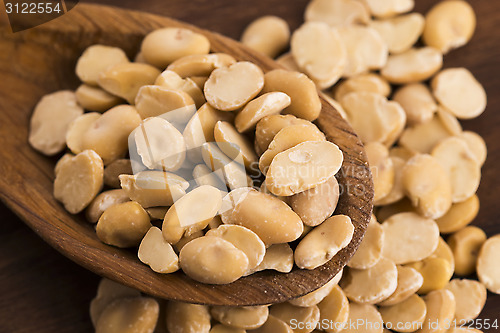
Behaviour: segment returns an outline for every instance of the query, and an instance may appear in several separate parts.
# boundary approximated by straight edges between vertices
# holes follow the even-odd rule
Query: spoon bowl
[[[157,297],[199,304],[240,306],[259,305],[281,302],[306,294],[320,287],[338,273],[355,252],[364,234],[372,212],[373,186],[365,152],[362,143],[347,123],[330,104],[322,99],[322,112],[316,123],[329,140],[337,144],[344,153],[344,164],[337,176],[342,193],[335,213],[349,215],[355,227],[354,235],[350,244],[324,265],[314,270],[301,270],[295,267],[289,274],[267,271],[259,272],[226,285],[208,285],[194,281],[180,271],[173,274],[157,274],[138,260],[136,252],[105,245],[97,238],[93,225],[87,223],[82,215],[71,216],[53,196],[54,167],[58,157],[44,157],[28,145],[29,120],[34,106],[43,95],[57,90],[77,88],[79,83],[74,72],[76,61],[85,48],[96,43],[121,47],[132,60],[138,51],[141,41],[148,32],[161,27],[183,27],[202,33],[210,40],[212,52],[226,52],[239,60],[251,61],[266,71],[282,67],[270,59],[253,51],[230,39],[175,20],[150,14],[97,5],[80,4],[63,16],[36,28],[13,34],[5,23],[0,20],[0,111],[3,117],[0,121],[0,197],[26,224],[55,249],[82,266],[98,274]]]

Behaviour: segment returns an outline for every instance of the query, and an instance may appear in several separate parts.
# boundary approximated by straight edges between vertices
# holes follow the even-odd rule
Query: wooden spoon
[[[178,21],[149,14],[96,5],[80,4],[67,14],[42,26],[13,34],[4,22],[0,22],[0,112],[3,117],[0,121],[0,198],[49,244],[67,257],[98,274],[158,297],[187,302],[216,305],[258,305],[280,302],[309,293],[327,282],[345,265],[357,248],[363,236],[372,211],[373,187],[371,177],[362,143],[344,119],[324,99],[322,112],[317,124],[331,141],[335,142],[344,152],[344,163],[338,177],[342,192],[336,213],[350,216],[355,226],[354,236],[350,244],[325,265],[312,271],[294,268],[288,275],[265,270],[227,285],[206,285],[192,280],[181,272],[165,275],[157,274],[139,261],[135,252],[106,245],[99,241],[92,226],[83,217],[70,215],[53,197],[54,166],[57,159],[44,157],[30,147],[27,140],[31,113],[38,100],[45,94],[62,89],[75,89],[79,84],[74,72],[76,60],[86,47],[97,43],[122,47],[132,60],[139,48],[142,39],[149,31],[162,27],[185,27],[204,34],[210,40],[212,51],[232,54],[236,59],[252,61],[266,71],[281,67],[270,59],[258,54],[227,38]]]

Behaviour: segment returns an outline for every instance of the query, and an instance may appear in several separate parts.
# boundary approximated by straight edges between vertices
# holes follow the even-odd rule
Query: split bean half
[[[76,66],[76,73],[79,79],[90,86],[97,86],[100,74],[109,68],[119,64],[123,64],[130,63],[124,51],[120,48],[96,44],[89,47],[84,51],[78,60]]]
[[[126,202],[131,200],[128,195],[123,189],[117,189],[105,191],[96,196],[89,205],[86,210],[86,214],[87,220],[91,223],[97,223],[100,217],[106,209],[116,204]]]
[[[263,16],[250,23],[245,29],[241,37],[241,43],[272,58],[274,58],[282,52],[288,45],[290,37],[290,29],[286,21],[276,16]]]
[[[402,53],[391,55],[388,58],[386,65],[381,70],[381,75],[391,83],[396,84],[402,84],[413,83],[427,80],[441,69],[443,62],[442,54],[436,49],[431,47],[425,47],[420,49],[412,48]]]
[[[462,276],[465,276],[474,273],[478,261],[478,257],[481,248],[487,239],[485,232],[479,228],[474,226],[468,226],[454,233],[448,238],[447,242],[453,253],[455,261],[455,274]]]
[[[210,311],[213,318],[223,324],[232,327],[244,329],[255,329],[263,325],[266,321],[269,314],[269,310],[267,306],[252,306],[240,307],[218,306],[213,306]]]
[[[322,22],[326,23],[332,27],[337,27],[348,26],[354,24],[366,24],[370,21],[370,16],[366,7],[358,1],[352,0],[314,0],[309,2],[304,14],[305,16],[305,21]]]
[[[193,332],[202,333],[209,333],[211,326],[209,309],[206,305],[191,304],[173,301],[169,301],[166,310],[166,320],[168,332],[175,332],[184,333]]]
[[[144,263],[150,266],[152,270],[158,273],[171,273],[177,271],[179,268],[179,260],[177,255],[172,247],[164,238],[160,229],[156,227],[151,227],[142,240],[139,247],[138,254],[139,259]]]
[[[498,255],[500,247],[500,236],[498,235],[492,237],[485,241],[480,250],[479,255],[477,259],[477,273],[480,281],[485,285],[487,289],[496,294],[500,294],[500,270],[498,265],[496,264],[498,260]]]
[[[412,47],[417,41],[421,35],[424,29],[425,21],[424,17],[418,13],[410,13],[412,14],[403,15],[383,20],[374,20],[369,25],[377,31],[388,46],[389,52],[394,54],[406,51]]]
[[[480,282],[474,280],[460,279],[453,279],[447,284],[445,288],[453,293],[456,301],[456,305],[455,318],[459,326],[477,318],[486,303],[487,293],[486,287]]]
[[[390,306],[398,304],[404,301],[410,297],[414,294],[419,290],[423,283],[423,278],[421,274],[415,269],[410,267],[397,265],[397,286],[394,292],[387,298],[378,304],[381,306]]]
[[[413,332],[418,330],[422,325],[426,317],[427,311],[426,304],[422,298],[414,294],[402,302],[394,305],[379,308],[379,310],[386,326],[390,327],[397,332]]]
[[[103,112],[119,104],[122,100],[118,97],[113,95],[98,87],[93,86],[86,84],[81,84],[75,92],[78,103],[81,106],[85,109],[91,111],[99,112]]]

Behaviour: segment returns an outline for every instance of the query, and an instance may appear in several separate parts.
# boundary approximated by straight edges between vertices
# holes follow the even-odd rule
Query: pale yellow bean
[[[86,214],[87,220],[91,223],[97,223],[100,217],[106,209],[114,205],[125,202],[130,201],[128,194],[122,189],[116,189],[103,192],[96,196],[89,205],[86,210]]]
[[[79,79],[85,83],[93,86],[97,85],[100,74],[109,68],[119,64],[123,64],[130,63],[124,51],[120,48],[96,44],[89,47],[84,51],[78,60],[76,66],[76,73]]]
[[[122,100],[118,97],[113,95],[98,87],[93,86],[85,84],[81,84],[75,92],[78,103],[85,109],[90,111],[103,112],[119,104]]]
[[[267,306],[250,306],[240,307],[218,306],[213,306],[210,311],[213,318],[223,324],[229,326],[244,329],[255,329],[263,325],[266,321],[269,314],[269,310]]]
[[[409,267],[397,265],[397,286],[395,291],[388,298],[378,304],[381,306],[390,306],[395,305],[402,302],[407,299],[414,294],[419,290],[423,283],[423,277],[416,269]]]
[[[453,253],[455,261],[455,274],[462,276],[466,276],[475,272],[480,250],[487,239],[485,232],[480,228],[473,226],[468,226],[454,233],[448,238],[447,242]]]
[[[500,247],[500,235],[495,235],[484,242],[484,243],[481,247],[477,261],[477,272],[479,279],[488,289],[490,291],[497,294],[500,294],[500,273],[499,266],[496,264],[498,260],[498,255]]]
[[[309,2],[308,6],[306,8],[304,16],[306,21],[315,21],[324,22],[328,24],[332,27],[348,26],[354,24],[366,24],[370,21],[370,16],[366,7],[358,1],[350,0],[314,0]]]
[[[476,319],[482,310],[486,302],[487,296],[487,291],[485,286],[481,283],[475,280],[459,279],[453,279],[444,287],[453,293],[456,301],[456,305],[455,318],[459,326],[472,320]]]
[[[161,229],[155,227],[151,227],[142,240],[138,250],[138,258],[145,264],[149,265],[152,270],[158,273],[171,273],[177,271],[179,268],[179,260],[177,255],[171,245],[163,238]]]
[[[208,307],[203,305],[183,303],[181,302],[169,301],[167,306],[166,315],[167,330],[169,332],[190,333],[188,332],[205,333],[209,333],[211,326],[210,319],[210,315]]]
[[[250,23],[245,29],[241,37],[241,43],[272,58],[274,58],[282,52],[288,45],[290,37],[290,30],[287,22],[281,18],[276,16],[263,16]]]

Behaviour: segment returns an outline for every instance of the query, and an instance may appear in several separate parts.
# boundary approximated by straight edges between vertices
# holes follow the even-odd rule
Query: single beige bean
[[[284,109],[283,113],[295,115],[297,117],[312,121],[319,117],[322,106],[314,82],[304,74],[285,70],[278,69],[267,72],[264,76],[264,86],[261,93],[265,93],[279,91],[283,92],[289,96],[291,100],[290,105]]]
[[[384,231],[384,239],[383,256],[392,260],[397,264],[404,264],[421,260],[431,255],[438,246],[439,238],[439,230],[436,224],[433,220],[419,216],[420,215],[410,212],[405,213],[400,213],[392,216],[383,223],[382,227]]]
[[[349,305],[349,315],[344,328],[341,332],[348,333],[353,333],[360,332],[361,330],[367,333],[383,333],[383,321],[379,311],[378,311],[376,307],[370,304],[359,304],[352,302]],[[350,326],[348,323],[357,323]]]
[[[86,210],[86,214],[87,220],[91,223],[97,223],[100,217],[106,209],[114,205],[130,201],[128,194],[122,189],[116,189],[103,192],[96,196],[89,205]]]
[[[257,154],[260,155],[267,149],[277,133],[286,127],[297,125],[316,126],[309,121],[290,115],[271,115],[263,118],[257,123],[255,133],[255,146]]]
[[[335,286],[338,286],[338,282],[339,282],[342,276],[342,270],[329,281],[321,287],[312,292],[300,297],[290,300],[289,303],[296,306],[304,307],[308,307],[316,305],[322,301],[326,297],[330,294]]]
[[[163,220],[167,211],[169,207],[151,207],[149,208],[145,208],[146,211],[152,220]]]
[[[196,108],[200,108],[206,101],[201,88],[190,78],[186,78],[184,79],[175,72],[170,70],[165,70],[156,78],[155,84],[168,89],[176,90],[180,90],[188,94],[193,100],[196,106]]]
[[[447,242],[453,253],[455,261],[455,274],[462,276],[465,276],[471,274],[475,271],[479,252],[487,237],[483,230],[474,226],[468,226],[454,233],[448,238]]]
[[[297,266],[302,269],[313,269],[324,264],[334,257],[338,252],[349,244],[352,238],[354,231],[354,227],[349,217],[344,215],[334,215],[320,225],[309,232],[300,242],[297,246],[294,253],[294,259]]]
[[[290,37],[290,30],[287,22],[281,18],[276,16],[263,16],[250,23],[245,29],[241,37],[241,43],[272,58],[274,58],[282,52],[288,45]]]
[[[231,123],[227,122],[218,121],[214,129],[214,136],[217,143],[221,143],[219,147],[228,157],[235,157],[241,154],[246,168],[250,168],[256,165],[258,158],[249,139],[238,132],[234,126]]]
[[[500,273],[499,266],[495,264],[498,260],[498,255],[500,247],[500,236],[496,235],[487,240],[483,243],[480,249],[479,255],[477,258],[477,274],[481,282],[485,285],[487,289],[496,294],[500,294]]]
[[[444,53],[448,53],[452,49],[460,47],[468,43],[474,33],[476,25],[476,17],[473,9],[469,3],[465,1],[453,1],[436,3],[426,15],[426,24],[423,33],[423,40],[426,45],[432,46]]]
[[[466,226],[472,222],[477,215],[479,210],[479,199],[476,194],[465,200],[465,201],[453,204],[446,214],[435,220],[438,226],[441,233],[452,233],[458,231]]]
[[[386,196],[379,200],[374,204],[378,205],[386,205],[395,203],[404,198],[405,194],[402,179],[404,166],[406,165],[406,161],[403,158],[395,157],[388,157],[392,162],[394,170],[394,179],[392,188],[390,192]]]
[[[395,170],[393,160],[389,156],[389,151],[384,145],[378,142],[369,142],[365,147],[373,179],[375,196],[373,201],[377,202],[387,196],[391,191],[394,185],[395,179]]]
[[[372,15],[378,18],[385,18],[395,16],[395,15],[411,11],[414,7],[414,0],[361,0],[368,8]]]
[[[388,58],[388,47],[386,43],[374,28],[356,25],[339,28],[339,32],[340,38],[346,47],[347,59],[343,73],[343,77],[352,77],[366,72],[370,70],[377,70],[382,68],[386,65]]]
[[[296,146],[301,143],[309,141],[326,141],[325,135],[315,126],[307,125],[293,125],[284,128],[277,133],[269,145],[267,150],[262,154],[259,160],[259,169],[266,175],[270,165],[276,155]]]
[[[264,84],[264,75],[262,71],[259,67],[252,63],[243,61],[233,64],[228,67],[224,67],[213,70],[204,86],[204,93],[208,103],[219,110],[226,111],[232,111],[240,108],[256,96],[261,91]]]
[[[204,236],[204,232],[202,231],[192,232],[189,236],[186,235],[181,238],[177,243],[173,245],[174,250],[175,248],[176,253],[180,253],[183,247],[191,241],[197,238]]]
[[[449,264],[453,273],[455,269],[455,261],[453,253],[451,249],[444,239],[441,236],[439,239],[438,246],[434,252],[432,253],[430,257],[435,257],[445,259]]]
[[[222,210],[222,221],[226,224],[234,224],[243,226],[255,232],[264,242],[267,245],[289,242],[297,239],[301,234],[303,230],[303,224],[300,218],[287,204],[271,195],[259,192],[253,189],[248,189],[242,188],[230,192],[224,199]]]
[[[465,141],[468,146],[470,150],[476,158],[476,159],[481,166],[483,165],[486,159],[487,153],[487,148],[486,144],[484,140],[481,136],[474,132],[470,131],[464,131],[460,133],[459,132],[458,137]]]
[[[414,83],[403,86],[394,93],[393,100],[399,103],[403,108],[407,116],[408,125],[412,126],[416,124],[424,123],[431,120],[438,107],[428,87],[421,83]]]
[[[113,95],[98,87],[93,86],[86,84],[81,84],[75,92],[77,101],[80,106],[87,110],[92,111],[99,112],[103,112],[121,103],[122,100],[120,98]]]
[[[96,226],[96,232],[99,239],[104,243],[122,248],[131,247],[139,245],[142,239],[151,226],[149,215],[136,201],[130,201],[111,206],[102,214]]]
[[[410,200],[406,197],[395,203],[386,206],[376,207],[375,214],[378,220],[383,221],[387,220],[387,219],[396,214],[406,212],[412,212],[417,213],[417,209],[412,204]]]
[[[325,182],[332,177],[339,171],[343,161],[343,153],[336,145],[328,141],[307,141],[299,144],[276,155],[273,160],[269,168],[266,179],[266,185],[270,192],[278,196],[290,196],[307,190]]]
[[[421,35],[424,29],[425,21],[424,17],[418,13],[410,13],[410,14],[398,16],[396,17],[383,20],[372,20],[369,25],[377,31],[388,46],[389,52],[393,54],[405,52],[411,48],[417,41]]]
[[[338,285],[334,285],[331,291],[318,305],[320,312],[320,323],[325,323],[325,321],[328,323],[324,330],[329,333],[337,333],[341,331],[346,325],[349,315],[349,302],[342,289]]]
[[[474,156],[465,142],[456,137],[453,137],[442,140],[432,151],[432,156],[438,160],[448,173],[452,190],[452,203],[462,202],[473,196],[478,189],[481,177],[481,173],[480,166],[477,162],[476,157]]]
[[[137,111],[133,106],[125,105],[119,105],[107,111],[91,125],[83,135],[81,146],[82,149],[92,149],[101,157],[106,165],[119,158],[123,157],[128,152],[128,136],[136,127],[140,125],[141,119]]]
[[[379,310],[386,326],[391,328],[397,332],[413,332],[419,329],[423,323],[425,319],[427,311],[426,305],[423,299],[414,294],[404,301],[395,305],[379,308]]]
[[[191,304],[172,301],[169,301],[167,306],[166,319],[168,332],[191,333],[197,332],[198,333],[209,333],[211,326],[209,309],[206,305]]]
[[[212,142],[203,144],[201,150],[202,158],[206,165],[232,190],[237,188],[251,186],[252,180],[246,173],[242,156],[240,155],[230,158],[227,156],[219,149],[217,144]],[[227,148],[225,150],[227,151],[231,148]]]
[[[96,296],[90,303],[90,316],[93,326],[95,327],[99,318],[108,305],[115,300],[121,298],[136,297],[140,296],[140,292],[134,289],[120,284],[109,279],[103,278],[99,283]]]
[[[219,121],[233,122],[234,118],[234,114],[229,112],[223,112],[215,109],[206,102],[193,116],[189,121],[185,127],[183,134],[186,145],[187,153],[187,157],[193,162],[199,163],[203,161],[200,155],[200,147],[206,142],[211,142],[215,141],[214,132],[215,125]]]
[[[91,113],[86,113],[79,116],[70,123],[67,130],[66,135],[66,144],[73,154],[78,154],[83,151],[82,147],[82,143],[83,137],[88,129],[92,126],[95,121],[101,117],[101,114],[96,112],[89,112]]]
[[[138,92],[141,87],[145,85],[152,85],[160,73],[158,69],[148,64],[134,63],[122,63],[113,66],[100,73],[97,81],[100,87],[112,94],[127,100],[130,104],[134,103]]]
[[[402,53],[389,56],[385,67],[381,69],[381,75],[391,83],[396,84],[402,84],[413,83],[426,80],[433,76],[437,72],[441,69],[443,62],[442,54],[436,49],[431,47],[425,47],[423,48],[412,48]]]
[[[181,268],[188,276],[197,281],[209,284],[225,284],[233,282],[245,274],[248,270],[248,259],[244,252],[237,248],[230,242],[218,237],[210,236],[203,236],[190,241],[182,248],[179,256]]]
[[[458,325],[465,324],[471,320],[476,319],[482,310],[486,302],[487,296],[487,291],[485,286],[481,283],[475,280],[459,279],[453,279],[444,287],[453,293],[456,301],[456,306],[455,317]]]
[[[453,293],[445,289],[432,291],[423,298],[426,304],[427,313],[421,329],[416,332],[423,333],[433,333],[446,332],[453,320],[455,314],[456,302]]]
[[[171,206],[174,202],[185,194],[185,190],[189,187],[189,183],[181,177],[174,174],[160,171],[144,171],[134,175],[120,175],[121,186],[127,193],[132,201],[136,201],[145,208],[160,206]]]
[[[437,290],[444,288],[451,278],[453,274],[453,271],[450,264],[446,259],[437,257],[431,256],[420,261],[408,264],[407,266],[415,269],[422,275],[423,279],[423,283],[418,292],[420,294],[427,294],[432,291]]]
[[[382,143],[388,147],[393,146],[399,138],[404,130],[406,126],[406,115],[402,107],[397,102],[393,101],[389,101],[386,106],[386,116],[385,114],[386,121],[389,125],[389,130],[386,138]]]
[[[198,186],[209,185],[214,187],[222,191],[226,191],[226,186],[219,177],[217,177],[215,173],[210,170],[205,164],[199,164],[194,167],[193,172],[193,178]]]
[[[34,110],[30,120],[29,142],[31,146],[40,152],[46,155],[53,155],[59,153],[65,148],[67,131],[73,121],[83,114],[83,109],[77,103],[75,93],[65,90],[46,95],[39,101]]]
[[[366,7],[358,1],[350,0],[313,0],[307,5],[304,16],[306,21],[321,22],[326,23],[332,27],[336,27],[349,26],[353,24],[367,24],[370,20],[370,16]]]
[[[151,117],[160,117],[173,123],[184,125],[190,120],[196,111],[196,109],[194,101],[189,94],[179,89],[172,89],[161,86],[153,85],[144,85],[139,90],[135,99],[135,105],[140,116],[144,119]]]
[[[185,56],[193,54],[207,54],[210,50],[210,41],[203,35],[187,29],[169,27],[155,30],[144,37],[141,47],[141,52],[147,62],[158,68],[165,68],[174,61]]]
[[[171,245],[163,238],[161,229],[155,227],[151,227],[142,240],[139,247],[138,256],[141,262],[150,266],[152,270],[158,273],[171,273],[177,271],[179,268],[179,260],[177,255]]]
[[[189,77],[200,76],[208,77],[214,69],[225,67],[228,67],[237,61],[230,55],[223,53],[211,53],[213,54],[193,55],[189,55],[181,58],[175,61],[168,66],[167,69],[175,72],[183,78]]]
[[[293,264],[293,251],[287,243],[282,243],[280,244],[274,244],[268,247],[266,251],[265,255],[262,261],[254,270],[255,272],[264,270],[268,269],[275,270],[282,273],[288,273],[292,270]]]
[[[208,236],[212,236],[219,237],[232,243],[237,248],[244,252],[248,259],[249,264],[248,269],[251,270],[255,269],[262,261],[265,255],[266,251],[265,245],[258,235],[249,229],[238,225],[220,225],[218,228],[209,230],[206,234]]]
[[[86,150],[75,156],[67,154],[63,156],[56,166],[55,171],[54,189],[53,192],[55,198],[62,203],[67,211],[73,214],[77,214],[87,207],[101,190],[103,182],[103,165],[102,160],[93,150]]]
[[[345,67],[348,59],[346,46],[337,30],[331,28],[328,24],[321,22],[306,22],[293,33],[291,40],[291,52],[298,67],[312,79],[320,89],[325,89],[330,87],[339,80],[346,69]],[[326,54],[330,55],[327,57],[323,56]]]
[[[289,197],[288,202],[291,208],[297,213],[304,223],[305,225],[313,227],[319,225],[333,214],[337,205],[340,191],[337,179],[332,176],[329,180],[313,188]]]
[[[477,117],[485,110],[487,102],[486,92],[482,86],[476,79],[470,71],[464,68],[448,68],[437,74],[432,80],[431,85],[434,95],[443,107],[458,118],[463,119],[469,119]]]
[[[151,333],[154,331],[159,315],[159,304],[155,299],[147,297],[134,297],[130,298],[122,298],[114,301],[106,307],[96,324],[96,333],[125,333],[146,332]]]
[[[334,96],[336,101],[342,102],[342,99],[347,95],[352,92],[359,92],[363,91],[376,93],[385,96],[383,97],[388,97],[391,92],[391,88],[388,82],[378,74],[370,73],[365,74],[361,74],[347,79],[348,80],[343,81],[334,87]]]
[[[131,163],[130,159],[118,159],[108,164],[104,169],[104,184],[112,188],[121,188],[119,176],[123,174],[129,175],[133,174]]]
[[[308,333],[313,331],[319,321],[320,316],[320,312],[318,306],[304,307],[298,307],[291,304],[284,302],[286,303],[275,304],[270,307],[270,315],[282,320],[286,323],[292,328],[293,332],[300,333]],[[298,325],[300,322],[300,326]]]
[[[232,327],[220,324],[217,324],[210,329],[209,333],[246,333],[246,330]]]
[[[290,105],[291,101],[290,97],[286,94],[282,92],[270,92],[264,94],[249,102],[237,115],[235,119],[235,125],[238,131],[241,133],[253,128],[262,118],[279,113],[284,109]]]
[[[409,267],[397,265],[397,286],[395,292],[383,301],[378,304],[381,306],[390,306],[398,304],[404,301],[410,297],[414,294],[419,290],[423,283],[423,277],[416,269]]]
[[[291,327],[287,324],[282,320],[275,317],[271,315],[269,315],[267,320],[263,325],[256,329],[251,331],[253,333],[291,333],[295,332],[290,328]]]
[[[124,51],[120,48],[96,44],[89,47],[84,51],[78,60],[76,66],[76,73],[79,79],[85,83],[93,86],[97,85],[100,74],[109,68],[119,64],[123,64],[130,63]]]
[[[355,253],[346,266],[357,269],[367,269],[373,267],[381,260],[384,243],[384,229],[376,220],[373,216],[372,216],[365,233],[363,240]]]
[[[266,321],[269,314],[269,310],[267,306],[250,306],[240,307],[218,306],[213,306],[210,311],[213,318],[223,324],[228,326],[245,329],[255,329],[263,325]]]
[[[204,229],[216,214],[221,207],[222,199],[220,191],[216,188],[211,186],[205,185],[196,188],[185,195],[175,202],[166,213],[162,227],[163,236],[168,243],[173,244],[178,242],[185,233],[190,234]],[[196,206],[196,210],[192,208]]]
[[[448,173],[441,165],[437,159],[429,155],[419,154],[409,160],[403,170],[403,185],[408,196],[412,203],[423,216],[436,219],[443,216],[449,209],[452,203],[452,191]]]
[[[359,303],[370,304],[376,304],[386,299],[394,293],[397,287],[397,269],[395,264],[390,260],[382,258],[373,266],[367,269],[358,269],[350,268],[346,273],[345,277],[341,282],[341,286],[349,300]],[[366,283],[366,281],[370,281],[370,283]]]

